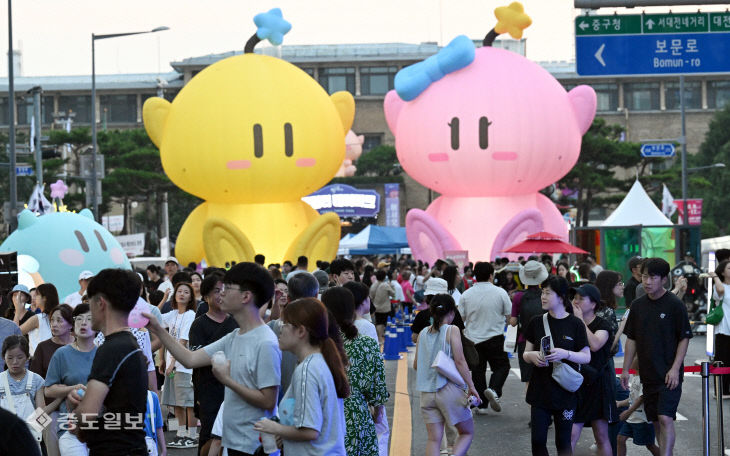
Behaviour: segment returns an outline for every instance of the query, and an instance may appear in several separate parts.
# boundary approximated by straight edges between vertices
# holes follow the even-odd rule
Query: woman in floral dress
[[[351,394],[344,401],[346,427],[345,448],[348,456],[379,456],[378,443],[375,427],[375,421],[380,421],[385,413],[385,404],[390,396],[386,388],[384,366],[377,341],[368,336],[359,334],[354,324],[355,312],[354,297],[348,289],[341,287],[333,287],[324,292],[321,300],[329,310],[330,318],[335,320],[343,335],[345,349],[349,362],[347,373],[351,388]]]

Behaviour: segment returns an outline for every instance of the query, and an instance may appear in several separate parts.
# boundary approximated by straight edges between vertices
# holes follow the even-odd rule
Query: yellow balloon
[[[209,264],[220,266],[229,261],[252,261],[255,254],[264,254],[269,262],[292,260],[305,254],[313,266],[316,260],[331,260],[336,254],[340,233],[339,218],[333,213],[320,215],[300,199],[325,185],[336,173],[343,161],[345,152],[345,137],[354,119],[354,98],[347,92],[338,92],[329,96],[313,78],[292,64],[274,57],[249,53],[228,58],[211,65],[199,73],[181,90],[172,103],[160,98],[149,98],[143,106],[143,118],[147,133],[160,150],[163,168],[171,180],[182,189],[205,200],[189,215],[178,236],[175,253],[183,264],[205,258]]]

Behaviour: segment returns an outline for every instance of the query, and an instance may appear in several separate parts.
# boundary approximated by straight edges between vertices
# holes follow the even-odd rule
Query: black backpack
[[[521,333],[525,331],[530,321],[536,316],[541,316],[546,312],[542,309],[541,298],[541,289],[536,287],[537,288],[529,288],[525,290],[522,296],[518,318],[519,320],[519,330]]]

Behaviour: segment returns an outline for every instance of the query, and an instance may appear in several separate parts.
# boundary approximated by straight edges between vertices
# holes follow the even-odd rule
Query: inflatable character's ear
[[[18,216],[18,229],[22,230],[31,226],[37,222],[37,217],[34,213],[27,209],[24,209]]]
[[[397,122],[400,112],[405,103],[398,95],[395,90],[391,90],[385,95],[384,108],[385,118],[390,130],[395,134]]]
[[[597,98],[594,89],[586,85],[580,85],[569,91],[568,94],[569,99],[575,113],[578,126],[582,134],[586,133],[590,127],[596,114],[597,104]]]
[[[340,91],[331,95],[331,99],[338,113],[342,123],[343,129],[343,133],[345,136],[353,124],[355,112],[355,102],[353,97],[348,91]]]
[[[94,217],[93,213],[87,207],[79,212],[79,214],[92,220],[95,220]]]
[[[171,107],[171,103],[159,97],[151,97],[144,102],[143,109],[143,121],[147,134],[155,145],[160,147],[164,130],[165,123]]]

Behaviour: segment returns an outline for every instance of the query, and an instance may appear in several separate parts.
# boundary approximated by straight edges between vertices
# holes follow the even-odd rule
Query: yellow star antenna
[[[498,21],[496,26],[487,34],[483,41],[483,46],[491,46],[497,36],[504,33],[508,33],[515,39],[521,39],[524,30],[531,25],[532,21],[530,17],[524,12],[524,8],[522,4],[518,2],[514,2],[507,6],[497,7],[494,12]]]

